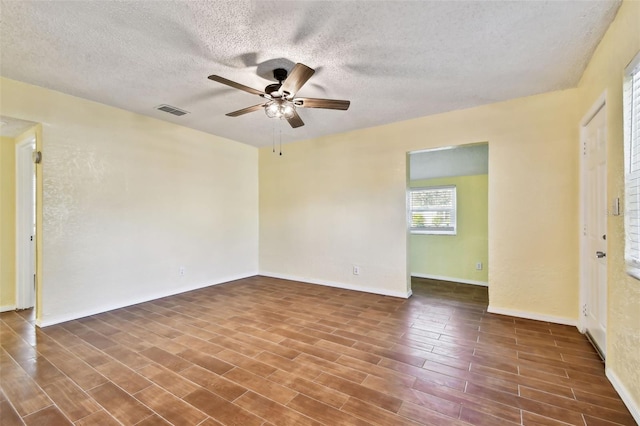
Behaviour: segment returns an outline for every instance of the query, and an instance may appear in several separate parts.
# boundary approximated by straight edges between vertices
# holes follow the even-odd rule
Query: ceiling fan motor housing
[[[281,88],[283,81],[287,79],[288,74],[287,70],[282,68],[278,68],[273,70],[273,74],[275,79],[280,83],[276,84],[271,84],[265,87],[265,93],[269,94],[274,98],[282,97],[278,90]]]
[[[280,90],[281,84],[279,83],[277,84],[271,84],[265,87],[265,88],[264,92],[270,95],[275,98],[280,97],[279,88]]]

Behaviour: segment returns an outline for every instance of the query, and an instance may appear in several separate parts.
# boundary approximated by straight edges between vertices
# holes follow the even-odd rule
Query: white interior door
[[[16,309],[27,309],[35,306],[35,238],[35,165],[33,161],[33,153],[35,149],[35,139],[30,139],[17,144],[16,149]]]
[[[585,161],[584,176],[584,233],[585,239],[584,264],[583,311],[586,331],[604,357],[606,353],[607,288],[607,260],[606,256],[607,242],[607,228],[606,147],[606,130],[605,109],[603,106],[583,128],[583,137]]]

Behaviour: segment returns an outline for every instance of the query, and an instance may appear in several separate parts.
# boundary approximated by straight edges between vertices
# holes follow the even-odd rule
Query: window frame
[[[411,234],[422,235],[449,235],[453,236],[457,235],[457,210],[458,206],[457,199],[457,189],[456,185],[435,185],[433,186],[411,187],[407,191],[408,205],[408,226]],[[412,193],[423,191],[432,191],[441,190],[444,189],[452,189],[453,195],[451,208],[422,208],[414,209],[412,203]],[[451,222],[452,226],[444,228],[440,227],[431,227],[417,228],[413,226],[413,215],[414,211],[449,211],[451,215]]]
[[[634,58],[625,69],[623,84],[623,116],[624,138],[624,178],[625,208],[624,214],[625,220],[625,261],[627,273],[640,281],[640,237],[637,232],[632,234],[631,229],[640,229],[640,118],[640,70],[640,51]],[[632,160],[635,155],[636,161]]]

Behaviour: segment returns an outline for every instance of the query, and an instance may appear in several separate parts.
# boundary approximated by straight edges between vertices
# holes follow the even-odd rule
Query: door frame
[[[580,272],[579,277],[579,293],[578,316],[577,326],[580,332],[585,334],[587,330],[587,322],[585,312],[585,307],[587,299],[587,282],[588,264],[586,256],[590,255],[587,249],[586,221],[585,208],[587,200],[586,175],[586,159],[584,152],[586,141],[586,127],[599,111],[603,110],[605,122],[605,130],[607,125],[606,97],[607,94],[606,89],[598,98],[584,116],[580,122],[580,141],[579,145],[580,171],[580,185],[579,216],[580,220],[579,230],[580,240],[579,263]],[[608,252],[609,241],[607,239],[607,250]],[[607,214],[610,209],[607,206]],[[608,305],[606,315],[608,316]],[[606,201],[608,202],[608,193]]]
[[[29,135],[16,143],[16,254],[16,309],[35,307],[36,297],[36,288],[33,276],[36,274],[36,241],[31,242],[29,238],[32,234],[36,218],[26,212],[35,212],[34,195],[36,190],[34,186],[36,169],[33,159],[33,153],[37,148],[37,140],[36,135]],[[32,295],[28,289],[28,286],[34,286]]]

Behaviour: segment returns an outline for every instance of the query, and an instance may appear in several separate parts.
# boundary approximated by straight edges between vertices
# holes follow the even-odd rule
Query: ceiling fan
[[[315,72],[312,68],[298,62],[289,73],[283,68],[274,69],[273,74],[278,83],[267,85],[263,92],[216,75],[209,75],[209,79],[249,93],[259,95],[265,102],[225,114],[231,117],[235,117],[264,108],[266,115],[271,118],[285,118],[294,129],[305,124],[296,111],[296,107],[309,108],[317,108],[343,110],[348,110],[351,101],[341,100],[310,98],[295,97],[296,94]]]

